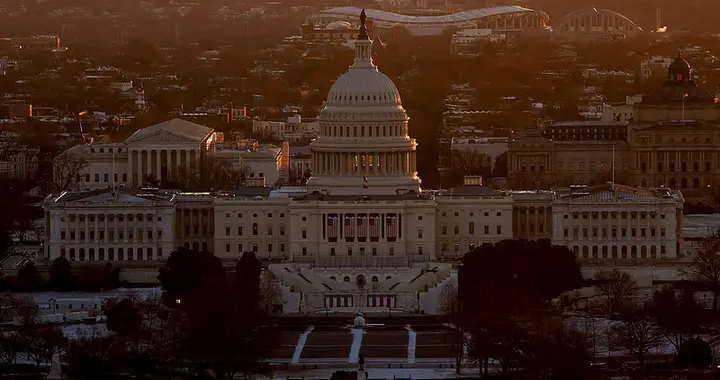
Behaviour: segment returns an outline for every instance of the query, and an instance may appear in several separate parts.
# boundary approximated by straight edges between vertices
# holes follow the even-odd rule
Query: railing
[[[432,261],[429,255],[412,255],[410,256],[295,256],[292,261],[299,264],[310,264],[316,267],[338,268],[353,267],[376,268],[385,268],[408,267],[416,263],[424,263]]]

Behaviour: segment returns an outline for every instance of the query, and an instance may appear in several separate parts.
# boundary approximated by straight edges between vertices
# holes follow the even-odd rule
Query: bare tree
[[[618,347],[626,350],[637,357],[640,363],[644,364],[645,358],[652,348],[660,347],[664,340],[663,330],[657,325],[653,319],[645,316],[636,315],[620,322],[611,328],[610,333],[610,338],[613,344]]]
[[[23,298],[18,298],[14,299],[13,304],[13,308],[15,312],[16,316],[18,320],[22,326],[28,326],[32,325],[36,323],[36,319],[38,312],[38,306],[35,302],[32,297],[25,297]]]
[[[277,305],[282,305],[283,301],[283,295],[277,278],[270,270],[264,270],[261,275],[260,280],[260,298],[258,304],[258,306],[264,315],[269,315],[273,314],[274,308]]]
[[[72,187],[73,184],[77,182],[77,179],[81,173],[88,165],[84,158],[69,151],[66,151],[53,159],[53,190],[59,192],[67,190]]]
[[[202,190],[219,189],[223,189],[228,190],[240,187],[244,184],[249,173],[249,169],[247,165],[241,164],[237,167],[233,167],[230,161],[219,159],[212,156],[207,156],[201,161],[196,161],[190,164],[187,169],[187,185],[192,189]]]
[[[687,269],[683,271],[683,276],[687,279],[693,281],[699,281],[708,283],[711,287],[713,294],[713,312],[718,311],[718,293],[720,293],[720,236],[713,236],[702,240],[696,241],[695,244],[693,264]]]
[[[10,315],[10,311],[14,309],[16,305],[16,299],[9,293],[0,293],[0,323],[5,321],[6,318]]]
[[[20,338],[16,332],[9,332],[5,334],[0,334],[0,363],[5,364],[11,364],[15,362],[19,353],[22,351],[22,344]]]
[[[636,281],[631,275],[617,269],[610,271],[600,271],[595,274],[594,279],[597,283],[595,286],[600,294],[605,298],[606,305],[611,311],[616,310],[622,307],[624,302],[629,300],[636,295],[638,288]]]
[[[22,351],[26,354],[28,359],[34,361],[38,367],[41,363],[49,361],[54,351],[55,347],[62,347],[66,344],[66,339],[61,330],[56,326],[51,326],[46,325],[36,328],[22,330],[19,334],[22,344]]]
[[[442,289],[439,295],[438,300],[439,311],[444,314],[451,316],[451,319],[459,314],[462,310],[461,304],[458,293],[458,290],[456,286],[450,282],[442,288]]]

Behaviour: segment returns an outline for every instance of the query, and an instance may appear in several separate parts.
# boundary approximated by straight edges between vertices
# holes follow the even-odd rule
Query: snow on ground
[[[84,336],[104,336],[112,333],[107,329],[106,324],[72,324],[66,325],[59,326],[65,336],[69,339],[74,340],[78,339]]]
[[[423,379],[434,379],[457,378],[458,376],[453,368],[437,369],[439,368],[366,368],[367,378],[372,379],[391,379],[400,378]],[[344,369],[340,368],[328,369],[319,369],[275,370],[272,376],[265,379],[282,380],[293,378],[330,378],[334,372],[343,370],[348,371],[357,371],[357,364]],[[478,368],[462,368],[460,377],[477,377],[479,370]]]
[[[685,238],[702,237],[712,236],[720,227],[720,214],[692,214],[683,216],[683,234]]]
[[[27,293],[13,293],[14,296],[21,298],[32,297],[36,303],[40,304],[47,303],[52,299],[67,298],[100,298],[111,299],[124,298],[132,295],[141,301],[159,299],[162,293],[161,288],[157,287],[155,288],[119,288],[111,291],[97,292],[49,292]]]
[[[605,357],[606,356],[621,356],[628,355],[628,352],[621,350],[614,350],[608,354],[608,346],[607,342],[611,327],[621,322],[602,317],[584,316],[571,316],[565,318],[565,326],[572,329],[587,335],[591,348],[597,356]],[[661,346],[651,350],[650,355],[671,355],[675,354],[675,348],[668,340]],[[708,340],[713,337],[709,335],[700,335],[700,339]]]

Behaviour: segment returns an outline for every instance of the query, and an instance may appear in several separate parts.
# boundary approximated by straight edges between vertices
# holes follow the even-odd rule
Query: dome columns
[[[321,151],[319,152],[313,152],[313,165],[314,171],[313,175],[318,176],[368,176],[366,177],[401,175],[405,176],[409,175],[413,176],[417,174],[416,165],[416,151],[396,152],[333,152]]]

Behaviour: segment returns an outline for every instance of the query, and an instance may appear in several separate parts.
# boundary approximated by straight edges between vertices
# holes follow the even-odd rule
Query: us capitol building
[[[449,192],[423,191],[416,167],[416,141],[408,136],[408,117],[395,84],[371,62],[371,44],[362,21],[355,47],[355,63],[333,84],[319,117],[320,135],[311,145],[313,173],[305,188],[246,187],[232,192],[196,193],[136,188],[131,182],[125,187],[66,192],[49,196],[44,203],[46,227],[44,254],[47,263],[63,255],[76,265],[111,262],[122,269],[125,280],[152,281],[169,253],[180,247],[211,251],[229,264],[249,250],[267,262],[283,287],[285,312],[377,312],[438,313],[442,290],[458,279],[452,264],[477,245],[515,238],[550,239],[575,251],[588,276],[598,268],[623,267],[635,274],[641,284],[650,287],[657,276],[676,277],[675,265],[685,261],[682,245],[682,193],[666,189],[641,189],[609,184],[569,193],[550,191],[499,191],[472,183]],[[172,177],[179,167],[211,153],[213,130],[187,122],[164,123],[138,131],[120,148],[131,151],[120,177],[139,178],[135,170],[153,170]],[[144,154],[148,147],[170,153]],[[151,165],[152,157],[170,157]]]

